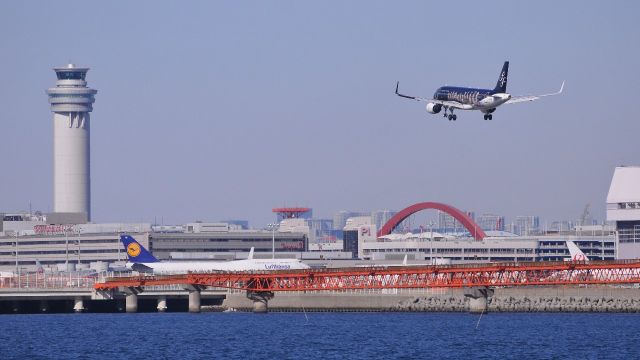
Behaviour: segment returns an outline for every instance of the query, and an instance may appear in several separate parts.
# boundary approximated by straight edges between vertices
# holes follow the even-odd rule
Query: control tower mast
[[[85,76],[90,68],[78,68],[73,64],[69,64],[64,67],[54,68],[57,78],[56,87],[46,90],[53,115],[53,188],[54,202],[53,211],[57,213],[82,213],[86,214],[87,221],[91,219],[90,188],[90,114],[95,95],[97,91],[86,86]]]

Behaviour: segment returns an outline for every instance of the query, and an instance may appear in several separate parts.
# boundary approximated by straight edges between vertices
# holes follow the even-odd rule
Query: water
[[[640,358],[640,314],[589,314],[497,313],[480,316],[460,313],[308,313],[308,321],[303,313],[273,313],[264,315],[247,313],[148,313],[144,314],[72,314],[0,315],[0,359],[125,359],[136,358],[153,359],[216,358],[235,359],[383,359],[456,359],[472,357],[476,359],[572,359]]]

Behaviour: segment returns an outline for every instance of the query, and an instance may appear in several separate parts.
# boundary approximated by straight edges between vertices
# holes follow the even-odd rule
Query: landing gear
[[[492,115],[490,114],[485,114],[484,116],[484,120],[492,120]]]
[[[453,120],[454,122],[457,118],[458,117],[454,114],[453,113],[453,109],[452,107],[449,111],[448,120],[451,121]],[[445,111],[444,116],[447,117],[446,111],[447,113],[447,108],[445,108]]]

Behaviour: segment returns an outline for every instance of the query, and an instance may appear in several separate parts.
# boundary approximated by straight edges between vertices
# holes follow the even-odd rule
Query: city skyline
[[[11,212],[32,208],[52,212],[52,123],[45,90],[56,84],[53,68],[71,62],[91,69],[86,80],[101,93],[92,113],[91,180],[92,213],[95,222],[164,220],[167,224],[241,217],[257,228],[273,219],[271,208],[282,206],[311,206],[317,218],[331,218],[339,209],[400,209],[421,201],[439,201],[480,214],[533,215],[555,220],[575,220],[589,202],[594,219],[604,219],[606,193],[615,166],[638,164],[637,136],[640,126],[631,107],[639,74],[634,70],[640,56],[630,45],[640,32],[633,16],[640,5],[625,1],[615,7],[593,2],[581,4],[581,16],[574,17],[572,4],[521,4],[514,10],[507,2],[487,10],[464,3],[441,6],[459,17],[456,27],[440,16],[425,17],[434,7],[420,2],[388,7],[384,3],[312,4],[283,3],[242,5],[194,3],[189,6],[150,3],[124,4],[84,4],[73,11],[78,18],[69,23],[50,20],[63,17],[66,7],[44,2],[0,4],[0,30],[14,35],[0,39],[1,65],[8,71],[0,88],[4,106],[0,210]],[[509,91],[518,95],[554,89],[566,79],[565,94],[527,106],[502,107],[491,123],[472,113],[462,113],[455,124],[426,113],[421,104],[398,100],[393,93],[396,80],[407,90],[427,97],[441,84],[486,86],[493,83],[503,60],[511,60]],[[501,37],[478,36],[473,29],[486,27],[486,19],[499,19]],[[465,41],[462,47],[447,44],[469,37],[483,41]],[[64,37],[64,41],[51,41],[50,33]]]

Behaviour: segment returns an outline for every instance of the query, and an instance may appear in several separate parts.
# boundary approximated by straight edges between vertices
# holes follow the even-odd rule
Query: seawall
[[[352,292],[316,293],[276,293],[274,298],[268,301],[269,311],[275,312],[290,311],[311,311],[334,312],[356,311],[361,312],[384,311],[413,312],[469,312],[469,298],[464,296],[464,289],[430,289],[428,290],[401,290],[395,293],[391,292],[372,291],[365,293]],[[589,287],[542,287],[496,288],[493,296],[489,299],[487,311],[492,312],[640,312],[640,289],[602,286],[593,286]],[[223,307],[244,311],[251,311],[253,303],[242,293],[230,293],[224,301]]]

